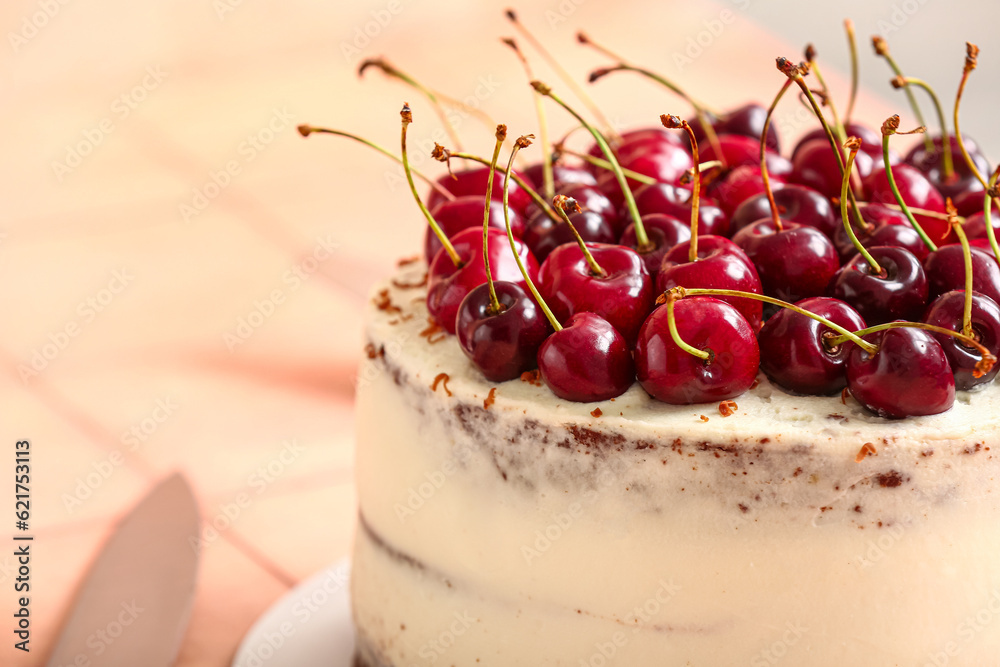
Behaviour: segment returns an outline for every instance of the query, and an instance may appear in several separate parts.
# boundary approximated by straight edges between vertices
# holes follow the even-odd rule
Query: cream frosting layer
[[[379,288],[381,308],[372,307],[367,324],[370,354],[359,374],[357,479],[363,525],[356,542],[353,589],[359,636],[371,659],[390,665],[687,665],[749,664],[858,665],[989,664],[1000,651],[1000,498],[994,489],[1000,433],[1000,390],[995,384],[978,393],[960,393],[954,408],[942,415],[889,422],[869,414],[851,399],[789,396],[763,380],[737,401],[736,413],[724,418],[715,405],[672,407],[649,398],[637,384],[617,400],[578,405],[555,398],[546,387],[518,380],[494,385],[485,381],[450,338],[429,335],[423,289],[394,287],[418,282],[424,268],[413,265]],[[866,442],[875,452],[856,460]]]

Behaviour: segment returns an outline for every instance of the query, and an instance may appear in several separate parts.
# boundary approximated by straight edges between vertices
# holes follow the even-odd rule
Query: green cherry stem
[[[865,336],[882,331],[898,328],[915,328],[925,330],[929,332],[952,336],[956,338],[969,347],[975,348],[981,354],[981,360],[977,363],[974,377],[980,377],[989,371],[996,361],[996,357],[984,346],[972,337],[967,336],[963,333],[942,327],[921,322],[895,321],[869,327],[853,332],[854,336]],[[841,344],[848,339],[844,334],[828,340],[831,345]]]
[[[995,230],[992,223],[992,205],[997,196],[997,182],[1000,177],[1000,166],[998,166],[992,175],[986,192],[984,204],[984,221],[986,228],[986,232],[990,245],[998,264],[1000,264],[1000,246],[998,246]]]
[[[853,22],[849,19],[845,19],[844,26],[847,37],[849,49],[851,65],[851,85],[849,97],[844,120],[845,126],[850,123],[856,101],[859,82],[859,74],[858,53],[856,39],[856,35]]]
[[[698,240],[699,213],[701,180],[698,145],[697,140],[692,129],[687,121],[672,115],[664,114],[660,116],[661,124],[668,129],[676,129],[680,128],[686,131],[690,141],[694,165],[693,184],[691,199],[691,239],[689,245],[689,262],[695,262],[698,258],[697,252]],[[766,138],[766,127],[764,133]]]
[[[343,131],[301,124],[296,128],[301,136],[307,137],[314,133],[328,134],[352,139],[372,148],[402,165],[401,158],[384,148],[357,135]],[[449,200],[454,200],[456,196],[440,184],[416,169],[411,167],[412,173],[424,181],[439,194]]]
[[[551,200],[555,193],[554,186],[552,146],[549,136],[547,118],[545,111],[543,96],[535,92],[533,95],[543,157],[543,192],[545,199]],[[502,38],[502,42],[511,48],[515,53],[520,61],[529,81],[535,79],[530,64],[513,38]]]
[[[652,247],[643,224],[635,202],[634,197],[614,153],[601,133],[588,123],[574,110],[570,107],[543,82],[536,80],[531,82],[532,87],[541,94],[547,96],[569,113],[582,125],[589,131],[610,165],[623,194],[626,205],[634,224],[637,244],[637,250],[641,253],[649,251]]]
[[[530,146],[533,135],[529,134],[518,137],[512,150],[505,173],[502,202],[507,237],[519,270],[523,277],[530,292],[552,326],[555,331],[559,331],[563,328],[542,297],[531,279],[517,250],[515,239],[512,232],[509,213],[509,185],[516,155],[523,148]]]
[[[973,286],[973,269],[969,242],[962,226],[958,221],[957,212],[950,197],[949,197],[946,201],[946,208],[951,216],[950,223],[952,229],[958,237],[962,248],[965,274],[963,320],[962,334],[973,338],[973,331],[971,325]]]
[[[862,339],[854,333],[824,317],[793,304],[770,296],[736,290],[708,288],[696,288],[674,287],[667,291],[665,295],[668,303],[672,292],[678,298],[701,296],[710,296],[717,297],[721,296],[750,298],[784,308],[811,318],[829,328],[840,336],[835,344],[841,344],[849,340],[853,342],[870,353],[877,352],[877,346]],[[656,303],[660,303],[664,296],[660,296]]]
[[[903,77],[903,73],[891,55],[886,40],[880,36],[877,35],[872,37],[872,45],[876,54],[884,58],[896,77]],[[908,85],[904,85],[903,89],[919,126],[926,126],[920,107],[912,90]],[[925,135],[924,138],[925,148],[929,151],[933,151],[934,147],[930,137]]]
[[[497,298],[489,261],[488,244],[488,238],[490,211],[492,198],[493,182],[500,151],[506,138],[507,129],[506,125],[498,124],[496,130],[496,142],[490,165],[490,170],[488,175],[483,220],[483,235],[482,252],[490,299],[489,313],[498,314],[503,311]]]
[[[840,119],[828,87],[821,73],[818,62],[815,61],[816,52],[813,44],[808,44],[805,50],[805,55],[806,61],[817,80],[820,85],[825,101],[830,110],[833,121],[833,127],[839,142],[843,144],[847,139],[845,128]]]
[[[579,158],[584,161],[599,168],[609,171],[614,171],[611,163],[606,160],[581,152],[566,148],[561,144],[556,144],[557,152]],[[627,177],[644,184],[651,184],[659,182],[655,178],[621,167],[621,171]]]
[[[589,81],[592,83],[612,72],[619,71],[631,71],[642,75],[664,86],[679,96],[691,105],[702,127],[706,137],[720,159],[724,160],[724,155],[717,134],[714,129],[704,106],[696,101],[675,84],[662,76],[645,68],[630,64],[623,61],[613,66],[596,69],[589,76]]]
[[[712,352],[698,349],[685,342],[681,337],[677,329],[674,311],[674,305],[677,300],[682,297],[670,290],[667,294],[666,298],[667,318],[668,328],[671,336],[675,344],[684,351],[709,363],[710,363],[714,356]]]
[[[890,82],[894,88],[899,88],[912,85],[922,89],[928,94],[934,107],[940,125],[942,140],[942,165],[944,182],[952,181],[954,174],[953,155],[947,125],[942,106],[933,88],[924,80],[913,77],[907,77],[897,76]]]
[[[469,160],[486,166],[490,166],[490,161],[480,156],[464,152],[453,152],[437,143],[430,156],[438,161],[448,163],[450,168],[450,158]],[[511,172],[511,177],[528,196],[555,222],[560,222],[560,218],[546,201],[539,194],[534,188],[515,172]],[[506,175],[508,171],[497,166],[497,170]]]
[[[601,277],[606,276],[607,272],[602,268],[593,256],[579,232],[572,224],[569,218],[569,213],[575,213],[583,211],[578,202],[574,199],[563,195],[556,195],[553,200],[553,206],[559,213],[564,224],[568,225],[588,264],[592,276]]]
[[[911,225],[923,241],[932,252],[937,250],[937,246],[927,235],[915,218],[903,199],[895,181],[893,174],[889,151],[889,138],[894,134],[906,134],[923,133],[925,128],[921,126],[909,132],[899,132],[899,115],[893,115],[884,122],[881,128],[882,136],[883,159],[887,181],[899,206]]]
[[[843,147],[849,150],[847,161],[847,169],[842,180],[842,185],[840,201],[840,210],[845,231],[854,246],[869,265],[875,275],[883,275],[884,271],[878,263],[856,236],[850,221],[847,206],[850,176],[856,156],[863,141],[857,137],[850,137]],[[861,215],[857,216],[859,225],[866,225]]]
[[[402,121],[401,134],[401,152],[403,168],[412,194],[428,223],[456,267],[461,267],[463,263],[450,240],[440,227],[423,202],[417,191],[409,163],[407,149],[407,129],[409,124],[413,122],[411,109],[405,101],[400,113]]]
[[[768,109],[761,136],[759,153],[761,174],[765,191],[767,196],[775,228],[779,231],[783,229],[778,209],[771,186],[766,160],[766,140],[774,112],[780,100],[793,82],[791,78],[787,78]]]
[[[368,67],[375,67],[390,76],[398,79],[409,85],[425,96],[430,102],[454,145],[460,148],[461,142],[454,128],[449,121],[444,111],[440,100],[435,92],[426,87],[409,75],[390,64],[383,58],[371,58],[363,61],[358,68],[358,75],[362,76]]]
[[[514,10],[509,9],[504,12],[506,16],[521,34],[543,58],[564,82],[583,103],[602,127],[607,135],[613,137],[617,142],[618,136],[609,120],[589,95],[544,47],[519,20]]]

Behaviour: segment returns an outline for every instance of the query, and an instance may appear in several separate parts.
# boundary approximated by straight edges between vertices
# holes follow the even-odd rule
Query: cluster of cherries
[[[546,146],[542,162],[515,172],[514,159],[534,136],[518,137],[505,168],[496,166],[507,128],[498,124],[492,160],[438,146],[433,156],[449,164],[449,174],[432,183],[426,205],[418,194],[407,159],[406,131],[413,118],[408,104],[402,110],[402,161],[413,193],[429,224],[424,251],[428,265],[427,306],[433,321],[453,335],[472,362],[489,381],[505,382],[537,367],[544,382],[562,399],[585,402],[606,400],[623,394],[636,380],[652,397],[673,404],[721,402],[749,390],[761,369],[772,382],[795,394],[832,395],[847,389],[863,406],[884,417],[936,414],[952,407],[956,389],[969,390],[993,381],[1000,342],[1000,249],[996,243],[997,177],[975,145],[958,130],[958,105],[978,50],[970,44],[955,106],[953,135],[949,133],[936,97],[923,81],[902,76],[882,39],[873,39],[875,50],[896,70],[895,86],[929,91],[941,120],[941,131],[901,156],[888,145],[899,126],[899,116],[890,117],[878,132],[850,120],[854,88],[845,120],[840,120],[809,47],[804,63],[776,60],[785,80],[769,109],[752,103],[723,114],[712,114],[656,74],[622,60],[581,33],[579,40],[620,61],[591,75],[592,82],[614,71],[633,71],[667,84],[695,106],[692,121],[661,115],[661,126],[620,133],[595,128],[544,83],[531,81],[539,101],[547,97],[572,115],[595,139],[590,151],[574,153],[561,142]],[[784,92],[795,84],[821,125],[804,136],[785,159],[770,118]],[[453,159],[477,160],[481,166],[451,172]],[[405,79],[399,71],[380,60],[368,62]],[[820,84],[816,91],[804,82],[811,72]],[[318,131],[344,133],[302,126],[303,135]]]

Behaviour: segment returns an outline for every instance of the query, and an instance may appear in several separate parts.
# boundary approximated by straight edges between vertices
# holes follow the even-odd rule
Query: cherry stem
[[[932,87],[924,80],[913,77],[900,77],[894,78],[891,82],[894,88],[912,85],[920,88],[926,92],[930,98],[935,109],[941,130],[942,144],[942,165],[944,182],[951,182],[954,177],[953,155],[946,121],[940,101]]]
[[[822,75],[818,64],[815,60],[815,50],[811,44],[806,47],[806,59],[820,86],[826,105],[829,106],[833,122],[834,130],[838,139],[841,144],[846,142],[847,138],[845,128],[841,122],[836,107],[830,94],[829,89]]]
[[[599,68],[590,74],[589,81],[592,83],[606,75],[616,71],[631,71],[647,77],[669,89],[686,101],[692,106],[709,142],[713,147],[720,160],[724,162],[725,158],[720,142],[703,104],[697,102],[675,84],[662,76],[650,70],[623,61],[611,67]]]
[[[676,116],[665,114],[660,115],[661,124],[668,129],[682,128],[688,135],[691,146],[694,165],[693,184],[691,199],[691,238],[689,246],[689,262],[696,262],[697,257],[700,195],[701,179],[698,143],[693,130],[685,119],[683,120]]]
[[[343,131],[307,125],[298,125],[297,129],[301,136],[308,137],[310,134],[317,133],[329,134],[349,138],[361,143],[372,148],[402,165],[401,158],[382,147],[359,136]],[[439,194],[449,200],[453,200],[457,197],[439,183],[424,174],[415,168],[411,168],[412,173],[424,181]]]
[[[971,325],[973,286],[973,270],[970,246],[964,230],[958,220],[957,212],[950,197],[946,201],[947,212],[952,216],[949,221],[952,229],[959,239],[962,248],[965,274],[963,320],[962,333],[967,336],[974,337]]]
[[[671,292],[682,298],[689,296],[714,296],[741,297],[753,299],[781,307],[811,318],[836,332],[842,339],[836,344],[840,344],[849,340],[870,353],[877,351],[877,346],[862,339],[854,333],[824,317],[793,304],[770,296],[737,290],[706,288],[687,288],[678,286],[670,289],[666,292],[668,304]]]
[[[532,87],[541,94],[549,97],[574,117],[584,128],[588,130],[608,161],[622,191],[627,208],[633,221],[637,244],[638,252],[643,253],[652,250],[654,246],[650,242],[638,211],[632,191],[628,184],[616,157],[602,134],[593,127],[551,90],[549,86],[540,81],[536,80],[531,82]]]
[[[543,96],[537,93],[533,93],[535,109],[539,125],[539,130],[543,159],[543,192],[545,199],[550,200],[555,195],[554,184],[552,147],[549,136]],[[516,43],[512,38],[503,38],[502,42],[508,46],[514,51],[522,65],[529,81],[535,79],[530,64]]]
[[[567,213],[577,213],[583,211],[579,204],[575,199],[562,195],[556,195],[553,200],[553,206],[559,213],[564,224],[568,225],[588,264],[592,276],[603,277],[608,273],[601,267],[593,256],[579,232],[571,222]]]
[[[761,136],[760,145],[760,161],[761,175],[771,211],[773,221],[777,231],[783,230],[783,228],[778,209],[770,183],[769,175],[766,162],[766,140],[769,130],[773,114],[779,101],[792,84],[792,79],[786,78],[785,82],[772,102],[767,112]]]
[[[883,57],[892,70],[896,77],[903,77],[903,73],[889,52],[888,45],[884,38],[876,35],[872,37],[872,44],[876,54]],[[915,117],[919,126],[926,126],[920,107],[911,88],[907,84],[902,86]],[[933,143],[929,136],[924,135],[925,148],[929,151],[934,151]]]
[[[986,180],[972,159],[964,143],[964,138],[960,130],[959,113],[961,101],[969,74],[976,68],[979,49],[976,45],[966,42],[966,57],[963,72],[956,95],[953,112],[953,122],[955,129],[955,135],[964,160],[972,173],[988,192],[991,189]]]
[[[529,134],[521,136],[516,140],[509,159],[504,179],[502,203],[507,237],[517,265],[531,294],[543,312],[555,331],[560,331],[563,327],[554,315],[538,291],[530,277],[517,249],[516,242],[512,232],[509,211],[509,184],[512,179],[513,167],[516,155],[521,149],[531,145],[534,135]]]
[[[977,363],[974,377],[980,377],[990,371],[997,358],[984,346],[973,338],[954,330],[921,322],[895,321],[870,327],[853,332],[857,336],[864,336],[881,331],[898,328],[916,328],[932,332],[951,336],[958,339],[969,347],[975,348],[981,354],[981,361]],[[829,340],[834,345],[841,343],[847,339],[842,335]]]
[[[382,57],[363,60],[358,69],[358,75],[363,76],[365,70],[370,67],[375,67],[392,77],[399,79],[424,95],[430,102],[449,136],[452,143],[461,150],[461,142],[454,128],[449,121],[444,111],[439,98],[435,92],[426,87],[410,76],[389,63]]]
[[[986,192],[984,206],[984,220],[987,237],[996,260],[1000,265],[1000,248],[997,241],[995,230],[992,223],[992,205],[995,200],[996,185],[1000,174],[1000,166],[998,166],[994,172],[989,182],[989,186]]]
[[[889,151],[889,138],[894,134],[906,134],[923,133],[926,129],[922,126],[908,132],[899,132],[899,115],[893,115],[883,123],[881,130],[882,136],[883,159],[886,178],[892,192],[896,199],[899,206],[911,225],[926,245],[932,252],[937,250],[937,246],[928,236],[916,219],[902,197],[894,178]]]
[[[849,97],[844,120],[845,126],[850,123],[853,113],[856,100],[859,83],[859,71],[858,54],[854,24],[849,18],[844,21],[844,26],[848,41],[851,64],[851,85]]]
[[[401,132],[401,157],[404,171],[412,194],[434,233],[456,267],[461,267],[463,262],[448,237],[442,230],[423,202],[417,191],[409,163],[407,149],[407,126],[413,122],[411,109],[405,101],[400,113],[402,121]]]
[[[492,198],[493,183],[497,160],[502,146],[506,138],[507,129],[506,125],[498,124],[496,130],[496,142],[487,179],[487,183],[483,221],[483,240],[482,249],[484,265],[490,297],[489,313],[495,315],[501,313],[502,309],[497,297],[489,263],[488,242],[489,221]]]
[[[606,160],[584,153],[565,148],[562,144],[557,144],[558,152],[564,154],[576,157],[588,163],[604,170],[613,171],[611,163]],[[658,183],[657,179],[623,167],[621,167],[622,172],[626,177],[637,181],[644,184],[649,184]]]
[[[698,349],[685,342],[681,337],[677,329],[674,311],[674,305],[678,298],[683,298],[683,295],[679,296],[671,290],[667,292],[666,301],[668,329],[675,344],[684,351],[693,356],[703,359],[706,363],[710,363],[715,355],[712,352]]]
[[[515,172],[511,172],[511,177],[528,196],[555,222],[559,222],[560,218],[546,201],[538,193],[534,188]],[[437,144],[431,156],[439,161],[446,162],[451,158],[463,159],[478,163],[486,166],[490,166],[490,161],[480,156],[463,152],[452,152]],[[497,170],[506,175],[509,172],[497,166]]]
[[[950,216],[946,213],[910,206],[909,208],[914,214],[944,220],[949,220]],[[902,212],[902,208],[898,204],[883,202],[859,201],[859,205],[874,204]],[[964,224],[966,218],[962,216],[958,216],[958,220]],[[839,198],[833,198],[834,204],[839,205]]]
[[[841,171],[842,178],[851,178],[851,170],[845,168],[845,162],[841,149],[812,92],[804,80],[804,74],[808,73],[808,67],[796,66],[786,58],[780,57],[776,60],[777,68],[795,81],[805,95],[814,113],[820,122],[824,130],[832,150],[838,161],[838,165]],[[859,221],[863,221],[853,190],[849,189],[848,193],[853,212]]]
[[[870,266],[875,275],[883,275],[884,271],[878,263],[856,236],[850,221],[847,206],[850,175],[857,154],[862,144],[862,140],[857,137],[850,137],[844,146],[850,151],[847,160],[847,169],[842,180],[840,203],[841,216],[846,233],[854,246]],[[860,225],[864,226],[865,222],[859,214],[857,218]]]
[[[590,96],[544,47],[527,29],[519,20],[514,10],[508,9],[505,13],[506,17],[513,23],[515,27],[532,46],[547,62],[562,80],[584,104],[603,127],[607,135],[615,138],[616,142],[619,138],[610,122]]]

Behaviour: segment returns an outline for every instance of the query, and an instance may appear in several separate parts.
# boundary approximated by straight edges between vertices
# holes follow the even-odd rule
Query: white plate
[[[344,559],[319,572],[289,592],[264,613],[247,634],[236,654],[232,667],[351,667],[354,645],[353,629],[350,614],[349,591],[350,561]]]

